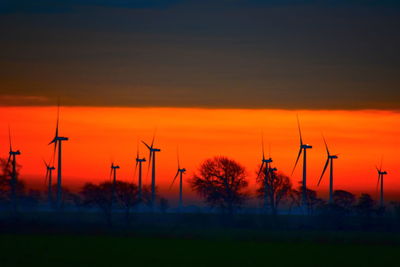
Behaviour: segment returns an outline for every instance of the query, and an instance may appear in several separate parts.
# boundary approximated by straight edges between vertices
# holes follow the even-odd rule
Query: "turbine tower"
[[[145,158],[140,158],[139,153],[139,147],[137,150],[136,163],[135,167],[134,176],[136,175],[136,170],[139,165],[138,178],[138,195],[139,201],[142,201],[142,163],[147,161],[146,160]]]
[[[47,188],[48,200],[50,206],[51,206],[53,201],[52,200],[52,173],[55,168],[45,161],[43,160],[46,167],[45,183],[47,184]]]
[[[17,187],[18,181],[16,167],[17,167],[16,156],[21,154],[22,153],[18,150],[15,151],[12,149],[11,132],[9,127],[9,157],[7,162],[7,166],[11,163],[12,168],[11,173],[10,186],[11,184],[11,199],[14,213],[15,212],[17,211]]]
[[[264,145],[263,136],[262,137],[262,163],[258,172],[257,177],[258,179],[260,176],[260,175],[263,171],[264,170],[263,185],[264,185],[264,207],[265,211],[267,209],[268,197],[267,179],[269,178],[270,172],[270,163],[274,162],[270,156],[267,160],[265,157],[264,149]],[[263,168],[265,164],[265,170]]]
[[[70,138],[66,137],[59,136],[59,105],[58,107],[57,118],[55,136],[53,139],[49,144],[54,144],[54,157],[57,149],[58,151],[58,158],[57,175],[57,179],[56,206],[57,208],[61,208],[62,198],[62,142],[64,141],[68,141],[69,139]]]
[[[336,155],[331,155],[329,151],[328,146],[324,137],[323,137],[326,149],[327,155],[327,159],[317,185],[319,186],[322,179],[329,164],[330,166],[330,170],[329,189],[329,204],[332,204],[333,202],[333,160],[338,158],[338,156]]]
[[[384,207],[384,175],[385,175],[389,174],[385,171],[382,171],[382,165],[378,170],[377,166],[376,169],[378,173],[378,187],[380,184],[380,206],[383,207]]]
[[[143,140],[142,142],[149,150],[149,168],[151,163],[152,169],[151,189],[151,207],[154,208],[154,206],[156,195],[156,152],[160,152],[162,150],[155,148],[154,147],[154,137],[156,136],[153,136],[152,142],[150,146],[146,143]]]
[[[179,174],[179,205],[178,207],[180,212],[182,211],[183,205],[183,175],[186,171],[186,169],[184,168],[180,168],[179,153],[178,154],[177,158],[178,166],[177,172],[170,186],[170,190],[171,189],[175,181]]]
[[[112,196],[111,205],[115,202],[116,196],[116,187],[117,177],[116,170],[120,168],[118,165],[114,165],[114,163],[112,163],[111,166],[110,179],[112,179]]]
[[[293,175],[294,172],[300,157],[303,152],[303,168],[302,187],[302,204],[305,209],[307,202],[307,191],[306,193],[307,188],[306,184],[307,180],[307,162],[306,158],[307,154],[307,149],[312,149],[312,145],[304,144],[302,139],[302,135],[298,115],[297,117],[297,121],[299,133],[300,143],[298,155],[291,175]]]

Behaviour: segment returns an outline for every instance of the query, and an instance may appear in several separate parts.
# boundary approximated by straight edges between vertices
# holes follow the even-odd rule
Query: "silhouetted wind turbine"
[[[268,208],[267,207],[268,199],[267,189],[268,191],[267,185],[267,181],[268,177],[270,174],[270,163],[274,162],[270,156],[267,160],[265,157],[264,149],[264,145],[263,134],[262,137],[262,163],[260,167],[259,171],[257,175],[257,178],[260,177],[261,172],[264,170],[264,178],[263,176],[264,182],[264,209]],[[265,169],[263,169],[263,168],[265,164]]]
[[[180,168],[179,152],[177,156],[178,167],[177,172],[170,186],[170,190],[171,189],[175,181],[179,174],[179,210],[180,211],[182,211],[183,203],[183,181],[182,177],[186,170],[185,168]]]
[[[154,206],[156,195],[156,152],[160,152],[162,150],[155,148],[154,147],[154,141],[155,135],[153,135],[153,137],[152,142],[150,146],[146,143],[143,140],[142,142],[149,150],[149,168],[151,163],[152,167],[152,171],[151,190],[151,205],[152,209]]]
[[[291,176],[294,172],[300,157],[303,151],[303,170],[302,189],[302,203],[303,207],[305,207],[307,202],[307,191],[306,193],[307,188],[306,183],[307,171],[306,164],[307,162],[306,157],[307,153],[307,149],[311,149],[312,147],[311,145],[305,144],[303,143],[302,136],[299,119],[297,115],[298,131],[299,129],[300,145],[298,154]]]
[[[57,208],[61,208],[62,196],[62,142],[67,140],[68,142],[69,138],[59,136],[59,107],[58,105],[57,118],[55,136],[51,142],[48,144],[54,144],[54,156],[58,148],[58,157],[57,176],[57,189],[56,202]]]
[[[50,207],[52,204],[52,171],[56,169],[44,160],[43,161],[46,167],[46,171],[45,182],[47,185],[48,200]]]
[[[21,154],[22,153],[18,150],[14,151],[12,148],[11,131],[9,127],[9,157],[7,162],[7,166],[11,163],[12,167],[11,174],[10,186],[11,184],[11,198],[13,207],[13,211],[16,212],[17,208],[17,185],[18,183],[17,178],[16,165],[17,167],[16,156]]]
[[[140,202],[142,199],[142,163],[146,161],[146,159],[144,158],[140,158],[139,153],[139,146],[137,150],[136,162],[134,174],[135,177],[136,173],[136,170],[138,165],[139,165],[138,180],[138,196]]]
[[[381,168],[376,167],[376,169],[378,173],[378,187],[380,182],[380,206],[383,207],[384,207],[384,175],[385,175],[389,174],[385,171],[382,171],[382,163],[380,167]]]
[[[327,155],[327,159],[323,169],[322,173],[318,182],[318,186],[319,186],[321,181],[328,166],[329,164],[330,166],[330,171],[329,190],[329,204],[332,204],[333,202],[333,159],[337,159],[339,157],[336,155],[331,155],[329,151],[328,146],[324,137],[323,137],[326,149]]]
[[[113,204],[116,198],[116,189],[117,175],[116,170],[120,168],[118,165],[114,165],[114,163],[112,163],[111,166],[110,179],[112,179],[112,202],[111,206]]]

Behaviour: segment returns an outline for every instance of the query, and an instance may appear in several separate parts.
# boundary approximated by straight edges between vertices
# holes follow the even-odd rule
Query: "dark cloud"
[[[397,1],[298,1],[292,0],[270,1],[110,1],[89,0],[85,1],[59,1],[57,6],[47,1],[13,1],[13,5],[0,4],[2,8],[0,39],[0,105],[30,104],[49,104],[59,96],[69,105],[123,106],[189,106],[212,107],[343,109],[369,108],[398,109],[400,105],[400,54],[398,50],[400,43],[400,10]],[[37,97],[43,101],[33,101],[31,97]]]

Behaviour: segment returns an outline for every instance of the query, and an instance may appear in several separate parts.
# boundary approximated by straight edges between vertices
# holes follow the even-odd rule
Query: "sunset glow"
[[[71,139],[63,145],[64,185],[76,191],[85,182],[100,182],[108,179],[110,165],[112,160],[121,166],[117,179],[136,182],[134,175],[135,158],[138,143],[141,155],[148,157],[148,150],[138,142],[142,140],[150,142],[155,130],[156,134],[155,146],[162,151],[157,156],[157,185],[161,193],[174,199],[177,188],[167,191],[177,168],[177,147],[179,146],[181,165],[188,170],[185,179],[189,179],[204,159],[217,155],[229,156],[245,166],[249,175],[251,190],[254,190],[255,173],[261,161],[261,134],[263,131],[266,154],[270,150],[276,167],[287,175],[291,173],[298,150],[299,139],[295,115],[299,113],[304,142],[311,144],[314,148],[308,152],[308,186],[326,196],[328,182],[327,175],[318,189],[316,184],[321,173],[326,157],[322,134],[326,137],[331,153],[339,155],[339,159],[335,161],[335,188],[360,192],[369,192],[375,196],[377,179],[375,167],[383,159],[383,168],[389,172],[385,180],[388,198],[394,198],[400,187],[399,173],[400,169],[396,163],[398,150],[400,146],[399,135],[400,113],[388,111],[328,111],[322,110],[308,111],[221,109],[168,108],[112,108],[62,107],[61,111],[60,134]],[[29,185],[44,188],[44,176],[45,170],[42,159],[50,160],[53,147],[48,145],[54,135],[57,107],[3,107],[0,111],[3,121],[10,123],[14,149],[21,149],[22,155],[18,157],[18,162],[22,165],[21,178]],[[0,125],[0,145],[3,157],[7,157],[8,147],[8,134],[7,123]],[[301,163],[291,179],[295,185],[301,178]],[[146,178],[147,162],[144,169],[144,184],[150,184],[150,174]],[[194,198],[186,182],[183,190]]]

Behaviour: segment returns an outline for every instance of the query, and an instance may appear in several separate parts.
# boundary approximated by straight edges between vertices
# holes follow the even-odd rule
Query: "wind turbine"
[[[116,170],[120,168],[118,165],[114,165],[114,163],[112,163],[111,165],[110,180],[112,177],[112,199],[111,206],[114,201],[115,201],[116,197],[116,187],[117,177]]]
[[[381,168],[376,167],[376,169],[378,173],[378,187],[380,182],[380,206],[383,207],[384,207],[384,175],[385,175],[389,174],[385,171],[382,171],[382,163],[380,167]]]
[[[50,206],[52,203],[52,173],[55,168],[45,161],[43,160],[46,167],[45,183],[47,183],[47,186],[48,200]]]
[[[17,155],[21,155],[21,152],[18,150],[14,151],[12,148],[11,132],[9,127],[9,157],[7,162],[7,166],[11,163],[12,167],[11,174],[11,178],[10,182],[11,188],[11,198],[14,212],[16,212],[17,208],[17,183],[18,185],[16,166],[17,166],[16,157]]]
[[[294,172],[300,157],[303,152],[303,168],[302,187],[302,201],[303,207],[305,207],[307,202],[307,191],[306,193],[307,188],[306,184],[307,172],[307,167],[306,163],[307,163],[306,157],[307,153],[307,149],[312,149],[312,145],[304,144],[302,139],[302,135],[298,115],[297,117],[297,121],[299,133],[300,141],[300,143],[298,155],[291,175],[293,175]]]
[[[267,189],[268,191],[267,185],[268,187],[267,182],[268,177],[270,174],[270,163],[274,162],[270,156],[267,160],[265,157],[264,148],[263,134],[262,136],[262,163],[260,167],[259,171],[257,175],[257,178],[259,178],[261,173],[264,169],[263,168],[265,164],[266,168],[265,166],[264,177],[264,200],[264,209],[268,208],[267,207],[268,199]]]
[[[329,204],[332,204],[333,202],[333,160],[338,158],[338,156],[336,155],[331,155],[329,151],[328,146],[324,137],[323,137],[326,149],[327,155],[327,159],[325,164],[321,175],[317,185],[319,186],[322,179],[329,164],[330,166],[330,171],[329,190]]]
[[[70,138],[66,137],[59,136],[59,107],[58,105],[57,118],[55,135],[53,139],[49,144],[54,144],[54,156],[56,152],[57,149],[58,151],[58,157],[57,176],[57,187],[56,204],[57,208],[61,208],[62,194],[62,142],[64,141],[68,141],[69,139]]]
[[[182,177],[186,170],[185,168],[180,168],[179,153],[178,154],[177,158],[178,166],[177,172],[170,186],[170,190],[171,189],[175,181],[179,174],[179,210],[180,211],[182,211],[183,203],[183,181]]]
[[[142,142],[149,150],[149,168],[151,163],[152,167],[152,171],[151,190],[151,207],[155,207],[154,206],[156,195],[156,152],[160,152],[162,150],[155,148],[154,147],[154,140],[155,136],[153,134],[153,137],[152,142],[150,146],[146,143],[143,140]]]
[[[139,147],[137,150],[136,162],[134,176],[136,175],[136,170],[138,165],[139,165],[138,180],[138,196],[140,202],[142,199],[142,163],[147,161],[146,160],[145,158],[140,158],[139,153]]]

